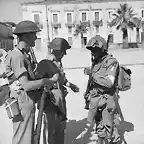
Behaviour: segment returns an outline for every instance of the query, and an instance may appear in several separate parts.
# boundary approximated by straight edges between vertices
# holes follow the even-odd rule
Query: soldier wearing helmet
[[[46,116],[44,120],[46,125],[44,126],[45,132],[45,133],[43,134],[48,135],[48,139],[44,140],[46,141],[50,144],[64,144],[64,140],[66,125],[67,116],[66,111],[66,102],[65,98],[68,93],[66,87],[68,87],[74,92],[79,92],[79,88],[75,85],[68,81],[65,75],[61,60],[62,60],[63,56],[66,55],[66,51],[71,48],[71,47],[65,39],[61,38],[56,38],[54,39],[53,39],[49,46],[49,47],[53,53],[47,57],[47,59],[53,61],[53,63],[57,66],[59,73],[58,87],[59,88],[55,87],[51,90],[55,95],[55,97],[62,97],[62,104],[64,108],[65,117],[62,117],[58,115],[58,112],[55,107],[47,103],[47,105],[45,111]],[[58,103],[60,103],[59,101]]]
[[[93,60],[91,68],[85,68],[84,73],[89,76],[89,83],[87,93],[85,94],[85,98],[88,103],[88,107],[86,108],[90,111],[88,111],[88,117],[87,119],[90,124],[96,124],[96,132],[98,136],[98,144],[102,144],[104,140],[114,143],[118,141],[119,140],[119,136],[116,130],[113,126],[113,119],[112,115],[115,108],[114,96],[116,92],[116,85],[118,70],[119,63],[118,62],[113,56],[108,54],[107,51],[107,43],[105,39],[98,35],[96,35],[96,36],[90,39],[86,47],[89,51],[90,50],[93,57]],[[89,123],[88,126],[90,126]]]
[[[18,36],[18,45],[13,50],[8,52],[5,63],[6,67],[6,74],[8,79],[10,83],[10,91],[11,89],[10,97],[18,100],[18,103],[20,111],[20,115],[16,117],[13,118],[13,137],[12,144],[30,144],[34,143],[34,127],[35,105],[35,98],[38,94],[39,98],[41,93],[37,90],[45,85],[52,86],[57,80],[58,79],[58,75],[54,75],[51,79],[45,78],[37,80],[35,75],[33,71],[33,65],[30,60],[29,54],[30,48],[35,46],[35,40],[37,39],[36,34],[36,33],[40,31],[40,30],[34,22],[30,21],[23,21],[19,23],[18,23],[13,33]]]

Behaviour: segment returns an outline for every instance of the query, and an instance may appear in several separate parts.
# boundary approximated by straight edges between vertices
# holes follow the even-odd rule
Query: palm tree
[[[139,18],[135,17],[134,19],[136,30],[136,42],[139,43],[140,41],[140,32],[139,31],[142,27],[143,22],[141,18]]]
[[[88,30],[85,24],[81,22],[79,23],[81,24],[77,24],[76,27],[74,34],[74,36],[78,36],[80,33],[81,39],[81,47],[84,47],[84,36],[83,38],[84,32],[85,34]]]
[[[120,4],[120,8],[116,9],[114,15],[113,13],[114,18],[109,24],[110,27],[116,26],[117,31],[118,30],[121,30],[123,33],[123,48],[128,48],[128,29],[134,30],[133,29],[135,26],[134,18],[136,14],[134,12],[132,8],[133,7],[129,7],[128,4]]]

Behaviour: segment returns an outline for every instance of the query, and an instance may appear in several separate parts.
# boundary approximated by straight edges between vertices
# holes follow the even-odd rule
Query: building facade
[[[132,7],[134,11],[137,15],[137,17],[142,17],[140,18],[144,19],[144,1],[142,0],[138,1],[130,0],[125,1],[117,0],[113,1],[115,0],[107,1],[109,0],[93,1],[95,0],[87,1],[78,0],[76,1],[62,1],[64,0],[58,1],[53,1],[55,0],[51,1],[46,2],[48,3],[42,2],[38,2],[32,3],[34,2],[23,3],[22,6],[23,16],[23,20],[31,20],[35,22],[40,28],[42,31],[38,34],[38,38],[36,44],[36,51],[41,51],[46,48],[48,39],[51,40],[56,37],[62,37],[68,40],[70,44],[74,48],[80,48],[81,46],[81,40],[80,35],[74,37],[74,33],[76,25],[77,24],[81,21],[83,23],[87,25],[88,30],[84,35],[84,43],[86,44],[89,39],[95,35],[98,34],[102,35],[103,37],[107,39],[107,34],[112,34],[113,38],[112,42],[115,43],[121,43],[122,41],[122,32],[114,27],[110,28],[107,23],[113,19],[113,15],[114,9],[119,8],[121,4],[128,3],[128,5]],[[136,42],[136,29],[132,30],[128,30],[128,41],[131,42]],[[144,41],[141,35],[142,29],[140,29],[140,37],[141,41]]]
[[[7,23],[1,22],[0,23],[0,49],[3,49],[7,51],[12,49],[14,45],[12,44],[14,44],[13,41],[14,39],[12,31],[13,33],[13,31],[11,26],[6,24]]]

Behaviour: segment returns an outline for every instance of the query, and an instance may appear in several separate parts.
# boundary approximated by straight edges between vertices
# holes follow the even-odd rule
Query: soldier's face
[[[32,33],[29,33],[27,36],[27,43],[30,47],[34,47],[35,46],[35,42],[37,38],[36,33],[36,32]]]
[[[66,56],[66,51],[65,51],[56,50],[52,52],[55,56],[57,60],[61,60],[64,56],[65,54]]]
[[[95,58],[96,59],[100,58],[102,54],[102,53],[101,49],[97,48],[96,49],[92,49],[91,52],[92,54]]]

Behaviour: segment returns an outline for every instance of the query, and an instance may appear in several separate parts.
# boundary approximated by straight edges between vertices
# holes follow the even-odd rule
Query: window
[[[87,37],[85,37],[83,38],[84,42],[84,45],[87,45]]]
[[[69,45],[72,45],[72,37],[68,37],[68,41]]]
[[[56,23],[58,22],[58,14],[53,14],[53,22]]]
[[[94,15],[95,17],[95,21],[99,21],[99,12],[95,12]]]
[[[144,10],[141,10],[141,17],[144,18]]]
[[[54,30],[54,34],[57,35],[58,33],[58,27],[54,27],[53,30]]]
[[[96,33],[99,33],[99,26],[96,26]]]
[[[113,11],[108,11],[108,18],[111,19],[112,19],[112,17]]]
[[[141,32],[141,42],[144,42],[144,32]]]
[[[39,14],[34,14],[34,22],[37,24],[41,23],[40,22],[40,18]]]
[[[86,13],[84,11],[82,14],[82,21],[86,21]]]
[[[72,22],[72,13],[67,13],[67,21],[68,23]]]
[[[110,38],[109,43],[113,43],[114,41],[114,35],[113,34],[109,34],[110,36]]]
[[[68,33],[71,34],[72,32],[72,27],[68,27]]]
[[[36,51],[41,51],[41,38],[37,38],[36,43],[36,47],[35,45]]]

